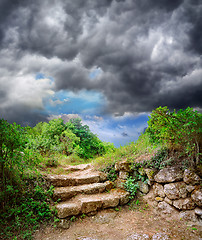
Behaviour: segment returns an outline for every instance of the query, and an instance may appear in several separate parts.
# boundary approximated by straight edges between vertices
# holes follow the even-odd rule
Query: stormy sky
[[[117,145],[136,139],[140,132],[145,128],[148,114],[158,106],[168,106],[170,110],[191,107],[202,110],[202,0],[194,0],[96,0],[0,0],[0,117],[20,124],[33,126],[40,121],[45,121],[59,116],[68,117],[69,114],[79,116],[105,141],[112,141]]]

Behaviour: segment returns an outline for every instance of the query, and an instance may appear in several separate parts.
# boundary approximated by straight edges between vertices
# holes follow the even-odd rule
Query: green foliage
[[[110,164],[105,167],[101,169],[100,170],[105,173],[107,174],[107,179],[110,181],[115,181],[117,178],[117,174],[115,170],[115,163],[111,164]]]
[[[4,209],[0,209],[0,239],[14,239],[14,237],[17,239],[32,239],[32,232],[38,228],[40,223],[44,223],[44,220],[48,221],[52,218],[53,214],[49,206],[49,200],[53,193],[53,187],[47,190],[44,189],[44,183],[34,177],[32,180],[28,179],[23,179],[25,184],[23,189],[19,190],[17,186],[7,185],[6,190],[8,198],[8,202]]]
[[[91,158],[97,155],[102,155],[107,152],[106,151],[105,145],[100,141],[96,135],[92,133],[87,125],[82,125],[81,121],[82,120],[78,118],[76,119],[71,119],[69,123],[67,123],[68,128],[80,139],[79,147],[80,147],[77,151],[78,155],[81,157],[86,159]]]
[[[159,107],[153,111],[148,122],[148,127],[146,131],[149,135],[150,138],[153,143],[162,143],[167,145],[169,149],[174,150],[181,151],[183,154],[196,159],[198,164],[201,152],[202,140],[202,114],[188,107],[187,109],[183,110],[176,111],[170,112],[167,107]]]
[[[133,199],[135,196],[139,187],[138,183],[137,183],[135,178],[134,180],[134,178],[130,176],[126,181],[124,184],[124,186],[127,192],[128,191],[130,194],[130,199]]]

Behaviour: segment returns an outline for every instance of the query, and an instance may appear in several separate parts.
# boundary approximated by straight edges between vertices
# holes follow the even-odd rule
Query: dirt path
[[[176,240],[202,240],[202,229],[199,229],[199,227],[189,226],[184,222],[175,220],[168,220],[167,218],[163,218],[156,213],[153,208],[142,202],[138,207],[135,203],[133,207],[129,206],[125,206],[115,210],[113,209],[109,209],[100,211],[97,215],[89,217],[78,218],[75,222],[71,222],[69,229],[56,228],[49,226],[39,230],[36,234],[34,239],[37,240],[121,240],[132,239],[136,240],[149,239],[147,238],[137,238],[137,234],[147,234],[151,238],[158,240],[165,240],[169,239]],[[132,235],[134,237],[127,238]]]

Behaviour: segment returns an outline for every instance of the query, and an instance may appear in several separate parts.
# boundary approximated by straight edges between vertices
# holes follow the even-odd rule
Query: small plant
[[[115,170],[115,163],[111,164],[106,167],[100,170],[107,174],[107,179],[110,181],[115,181],[117,178],[117,174]]]
[[[74,222],[78,219],[74,216],[72,216],[70,219],[71,222]]]
[[[137,180],[131,177],[129,177],[126,181],[124,185],[124,186],[127,192],[128,191],[130,194],[130,199],[133,199],[134,198],[139,187],[139,184],[135,181]]]

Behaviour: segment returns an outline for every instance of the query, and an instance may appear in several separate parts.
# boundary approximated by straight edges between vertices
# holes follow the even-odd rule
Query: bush
[[[187,156],[191,157],[192,159],[196,159],[196,163],[198,164],[201,153],[202,139],[202,114],[195,111],[191,108],[186,108],[188,109],[170,112],[167,107],[159,107],[153,111],[149,119],[148,123],[148,127],[146,132],[149,136],[152,143],[159,143],[166,144],[169,149],[172,150],[178,151]]]

